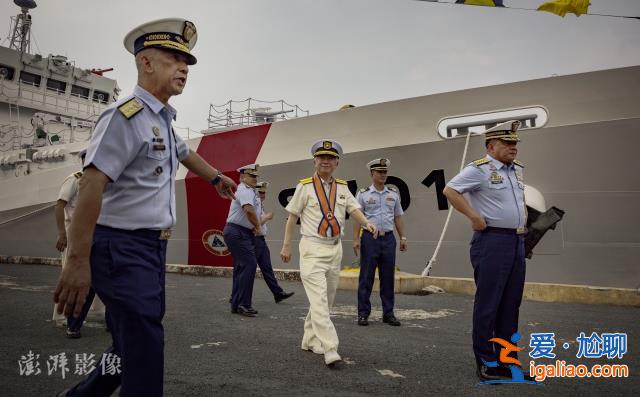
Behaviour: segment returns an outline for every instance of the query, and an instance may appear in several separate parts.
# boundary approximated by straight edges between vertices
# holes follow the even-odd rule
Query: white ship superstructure
[[[29,10],[35,8],[35,2],[30,0],[14,0],[21,9],[21,13],[12,18],[11,41],[8,47],[0,47],[0,183],[2,187],[0,193],[0,222],[28,212],[36,206],[53,201],[57,192],[58,181],[77,169],[78,163],[74,155],[86,145],[98,116],[108,105],[116,100],[120,91],[115,80],[102,76],[103,70],[87,69],[76,66],[73,61],[64,56],[50,54],[46,56],[30,53],[30,46],[32,18]]]

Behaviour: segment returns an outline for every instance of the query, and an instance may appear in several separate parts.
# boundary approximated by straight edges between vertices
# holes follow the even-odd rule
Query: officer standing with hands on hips
[[[132,30],[124,39],[125,48],[134,55],[138,74],[137,84],[132,94],[111,105],[100,115],[88,146],[83,175],[80,181],[78,201],[70,228],[68,259],[54,294],[60,313],[79,315],[90,287],[94,289],[106,306],[107,322],[114,342],[102,358],[119,359],[121,372],[113,374],[96,369],[72,389],[59,394],[73,396],[110,396],[119,386],[121,396],[159,396],[163,395],[164,335],[162,321],[165,310],[165,265],[167,241],[176,222],[175,189],[175,175],[179,162],[197,175],[211,182],[221,197],[231,199],[237,185],[188,148],[171,126],[177,112],[169,103],[170,97],[183,93],[190,66],[196,63],[196,59],[190,52],[197,40],[196,28],[192,22],[177,18],[169,18],[146,23]]]
[[[331,366],[342,359],[337,351],[339,342],[335,328],[330,318],[330,310],[333,305],[340,275],[342,255],[341,237],[344,232],[346,213],[350,215],[371,233],[376,234],[376,226],[368,221],[360,210],[360,206],[349,190],[346,181],[334,178],[333,174],[339,163],[339,158],[343,153],[342,148],[335,140],[324,139],[314,143],[310,150],[314,160],[314,176],[300,180],[286,209],[289,215],[285,229],[285,233],[281,255],[283,262],[288,263],[291,258],[291,242],[298,217],[301,221],[301,238],[299,246],[300,258],[300,275],[310,304],[310,308],[305,320],[301,349],[324,355],[325,364]]]
[[[377,228],[377,236],[365,230],[358,225],[354,223],[354,235],[353,246],[355,255],[361,252],[358,294],[358,325],[367,326],[371,308],[370,297],[373,287],[376,269],[378,269],[380,286],[380,294],[383,310],[383,322],[393,326],[401,326],[400,321],[394,316],[394,292],[395,270],[396,240],[393,232],[394,224],[400,237],[400,251],[407,251],[407,239],[404,233],[403,211],[401,206],[400,197],[395,187],[385,185],[387,174],[391,161],[385,157],[367,162],[367,168],[370,172],[373,184],[369,187],[361,189],[357,194],[356,198],[369,222],[375,224]]]
[[[519,121],[515,120],[500,124],[485,131],[486,156],[469,164],[447,184],[444,193],[453,207],[469,219],[474,233],[471,241],[470,256],[477,288],[474,301],[472,338],[478,377],[482,380],[512,379],[509,367],[497,365],[499,349],[490,339],[499,338],[509,341],[518,328],[518,319],[525,279],[524,239],[527,216],[524,193],[523,170],[524,166],[516,160],[517,151]],[[462,194],[468,193],[469,202]],[[517,358],[515,351],[512,358]]]
[[[270,251],[265,239],[268,229],[267,222],[273,219],[273,212],[266,212],[264,208],[264,204],[266,197],[268,182],[263,180],[257,184],[256,188],[259,198],[259,204],[258,213],[262,228],[262,234],[256,236],[255,243],[255,247],[257,262],[262,274],[264,280],[274,297],[275,302],[278,303],[293,296],[295,292],[285,292],[279,285],[273,271],[270,254]]]
[[[263,233],[259,216],[259,199],[255,190],[258,174],[259,164],[249,164],[236,169],[240,174],[240,183],[236,192],[236,199],[232,201],[226,223],[223,231],[224,239],[233,258],[233,268],[231,304],[231,312],[249,317],[255,317],[258,312],[252,307],[252,295],[257,263],[255,241],[255,236]]]

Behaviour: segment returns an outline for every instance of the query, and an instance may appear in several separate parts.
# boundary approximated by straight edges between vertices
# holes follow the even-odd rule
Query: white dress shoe
[[[331,350],[324,353],[325,364],[327,365],[331,365],[337,363],[335,362],[341,361],[341,358],[339,354],[335,350]]]

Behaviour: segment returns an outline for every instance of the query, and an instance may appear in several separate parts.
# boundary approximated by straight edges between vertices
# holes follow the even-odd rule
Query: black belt
[[[393,234],[393,231],[382,231],[378,230],[377,232],[379,237],[384,237],[385,235],[389,235]],[[363,232],[366,233],[373,234],[367,230],[363,229]]]
[[[522,235],[526,233],[527,229],[525,228],[519,228],[515,229],[509,228],[504,228],[488,226],[482,231],[484,232],[493,233]]]
[[[153,240],[169,240],[171,236],[172,229],[142,229],[128,230],[110,227],[98,224],[96,226],[96,230],[109,233],[118,233],[126,235],[135,236]]]

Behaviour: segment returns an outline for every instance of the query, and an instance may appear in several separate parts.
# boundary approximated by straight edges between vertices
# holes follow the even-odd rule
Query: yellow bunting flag
[[[554,1],[547,2],[541,5],[536,9],[539,11],[544,11],[548,12],[564,17],[568,13],[572,13],[578,16],[588,13],[588,8],[590,4],[589,0],[556,0]]]

